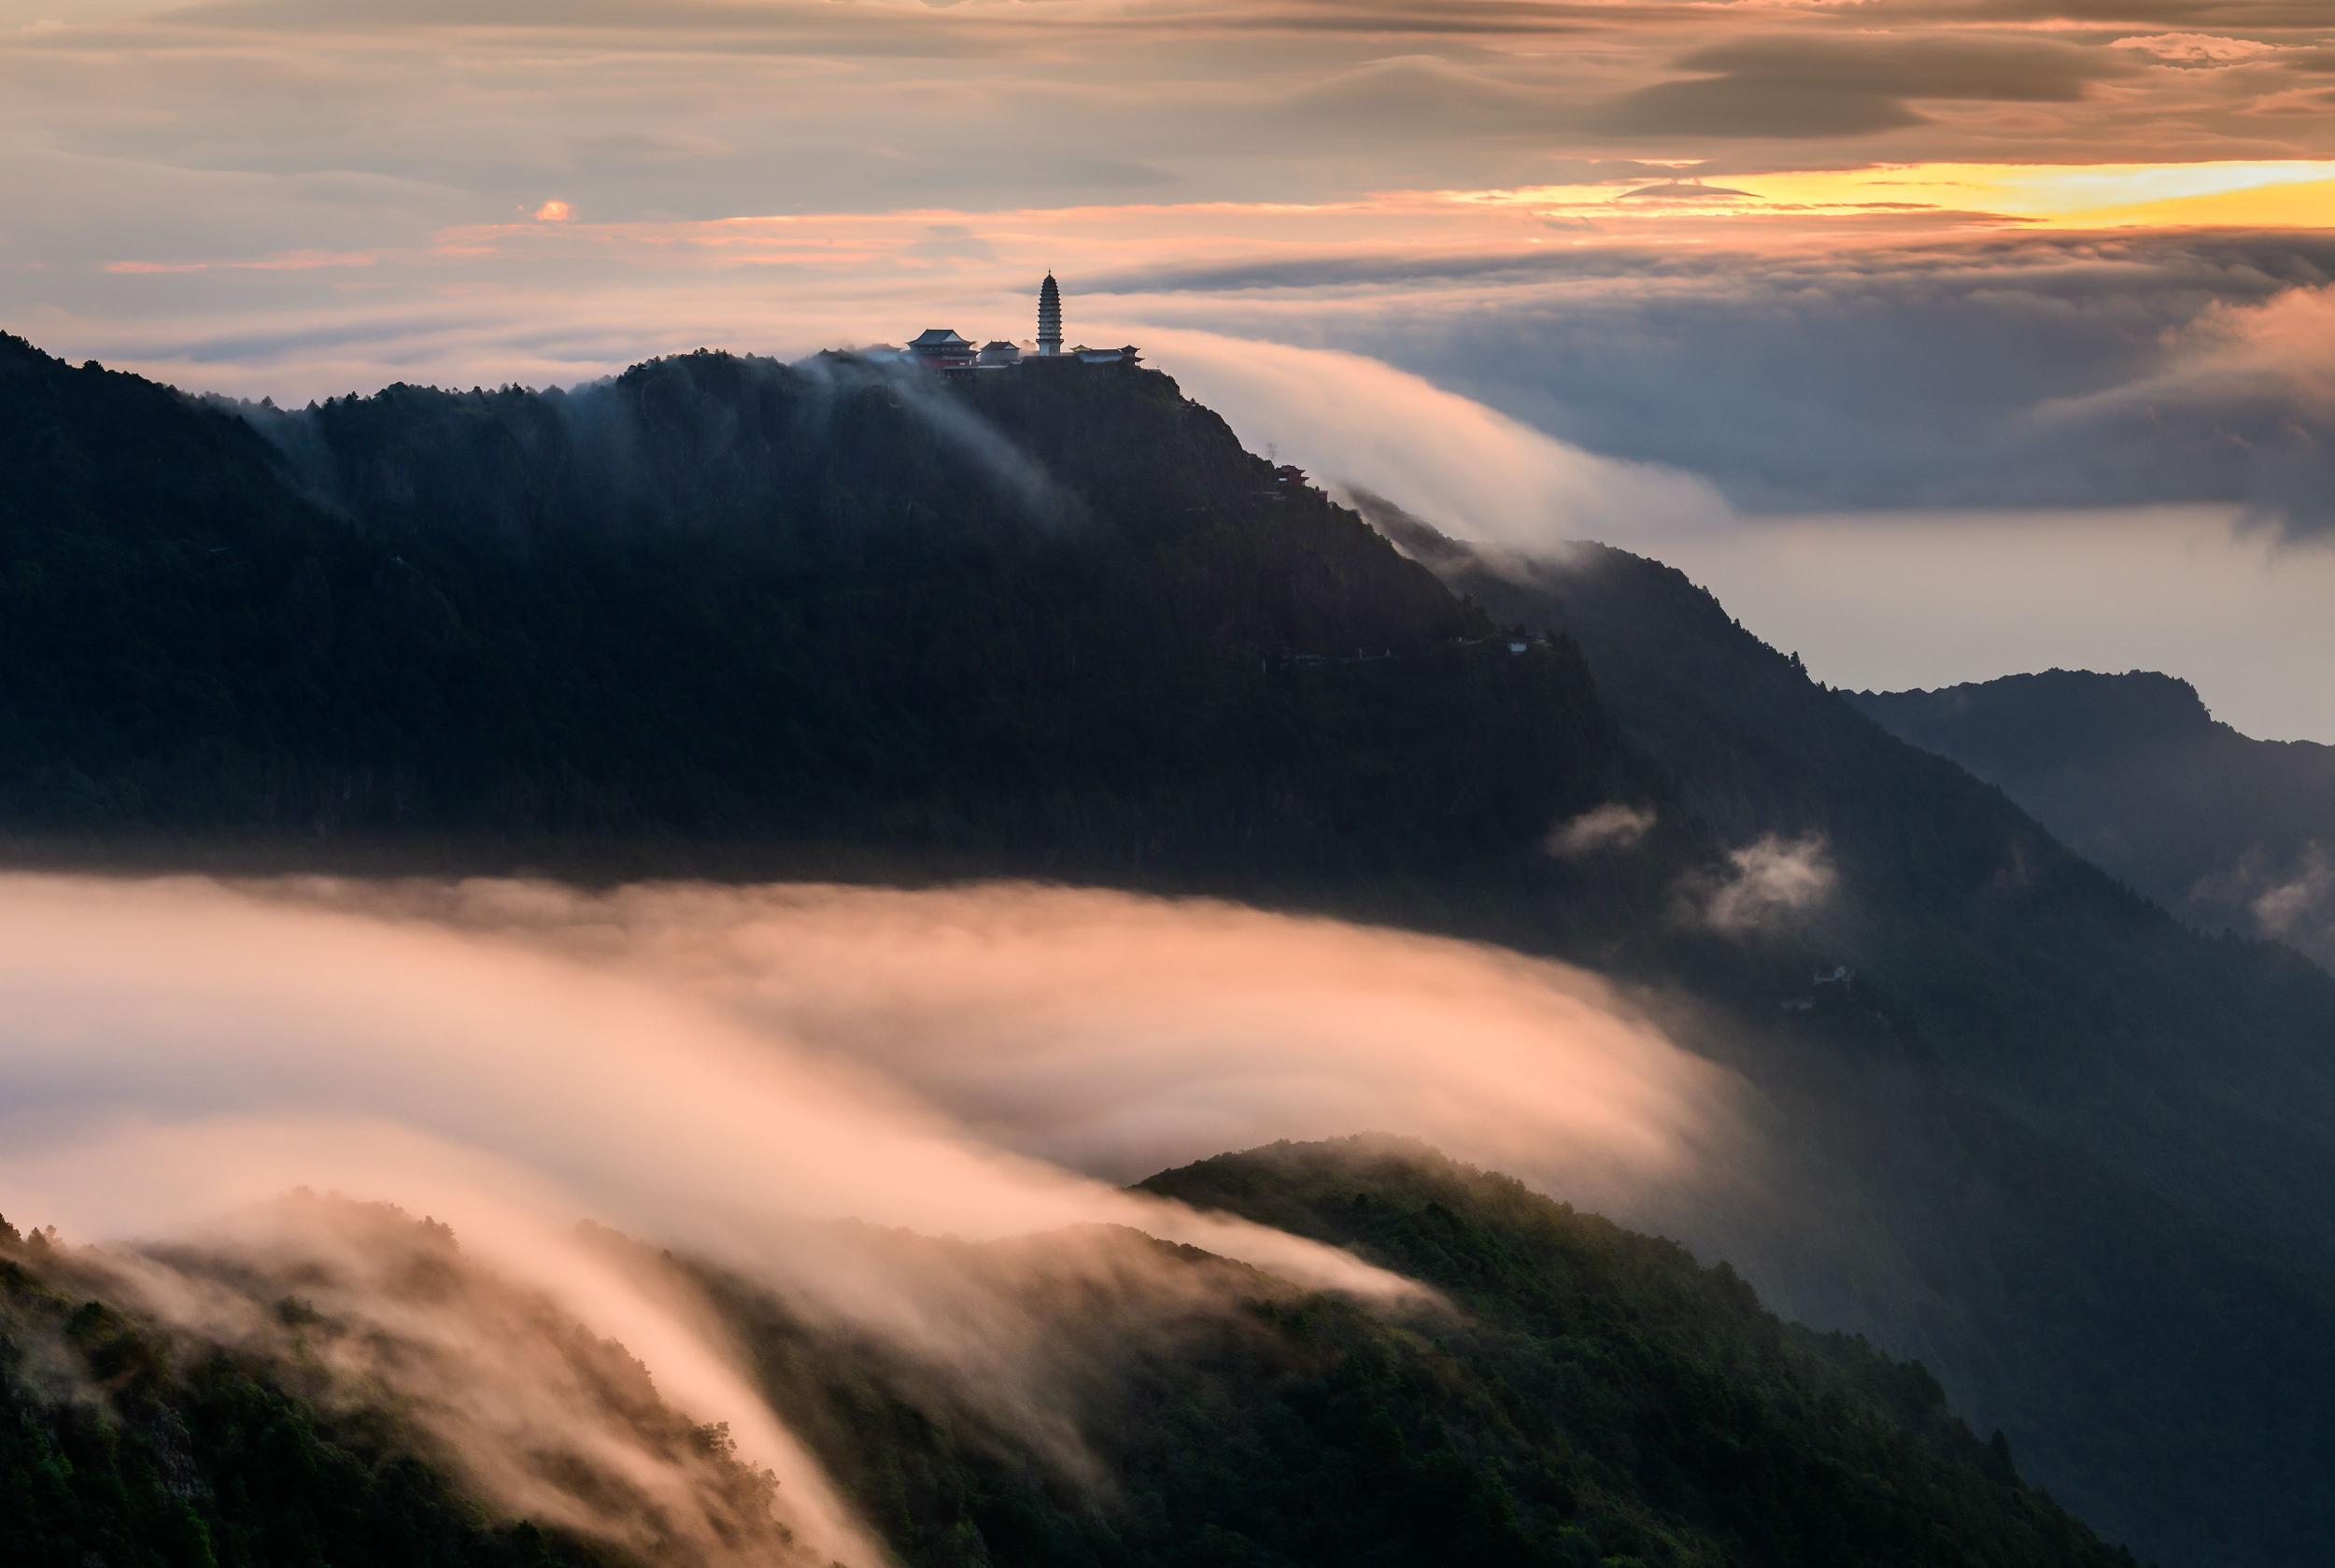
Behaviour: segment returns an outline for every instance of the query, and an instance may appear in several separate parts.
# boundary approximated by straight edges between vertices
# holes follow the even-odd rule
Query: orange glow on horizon
[[[441,232],[431,252],[441,260],[583,247],[664,264],[692,253],[716,264],[859,267],[900,254],[937,228],[961,228],[975,233],[1009,265],[1027,266],[1017,252],[1073,243],[1107,263],[1173,263],[1181,257],[1466,254],[1660,233],[1678,241],[1779,242],[1819,235],[1834,243],[1861,227],[1893,243],[1919,231],[2214,227],[2335,228],[2335,160],[2151,164],[1877,164],[1856,168],[1472,191],[1389,190],[1338,202],[1125,203],[986,210],[924,208],[863,212],[741,214],[701,219],[577,222],[556,202],[531,221],[468,225]],[[917,266],[981,264],[915,258]]]
[[[1996,218],[2008,226],[2070,228],[2240,225],[2299,228],[2335,228],[2335,161],[2283,160],[2173,163],[2018,164],[1953,163],[1875,164],[1859,168],[1709,177],[1706,180],[1550,186],[1450,193],[1455,203],[1500,207],[1528,206],[1548,214],[1654,219],[1738,217],[1786,222],[1796,217],[1837,217],[1889,212],[1959,219]]]

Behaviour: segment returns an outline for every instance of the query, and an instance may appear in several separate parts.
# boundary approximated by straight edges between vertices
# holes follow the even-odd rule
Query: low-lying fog
[[[332,1205],[281,1203],[295,1186],[392,1203],[451,1223],[466,1259],[640,1356],[668,1403],[695,1421],[729,1421],[744,1460],[777,1471],[785,1517],[809,1547],[856,1562],[877,1555],[807,1453],[751,1390],[710,1316],[574,1230],[583,1218],[749,1275],[807,1313],[853,1325],[1020,1408],[1076,1463],[1076,1418],[1049,1407],[1043,1347],[1018,1336],[1012,1306],[971,1282],[909,1278],[830,1220],[975,1238],[1057,1232],[1048,1266],[1139,1272],[1133,1230],[1233,1256],[1290,1282],[1396,1303],[1423,1293],[1342,1251],[1122,1190],[1116,1183],[1170,1165],[1268,1141],[1380,1130],[1413,1136],[1624,1219],[1743,1157],[1736,1083],[1670,1040],[1592,975],[1485,947],[1216,904],[1011,884],[913,892],[816,886],[643,886],[593,895],[535,883],[142,882],[0,876],[0,1211],[106,1249],[142,1304],[196,1332],[219,1333],[221,1287],[168,1263],[174,1243],[280,1255],[297,1216],[311,1278],[345,1278],[359,1257]],[[399,1385],[479,1487],[517,1512],[543,1503],[494,1453],[526,1434],[592,1431],[592,1420],[490,1327],[460,1315],[429,1327],[431,1379]],[[598,1440],[650,1490],[686,1494],[706,1483],[619,1432]]]

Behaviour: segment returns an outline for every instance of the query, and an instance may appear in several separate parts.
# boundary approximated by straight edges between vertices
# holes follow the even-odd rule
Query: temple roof
[[[907,346],[912,348],[952,346],[971,346],[970,342],[951,329],[932,328],[924,331]]]

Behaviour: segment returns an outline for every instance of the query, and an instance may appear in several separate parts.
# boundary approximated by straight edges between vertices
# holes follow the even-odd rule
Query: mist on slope
[[[1822,903],[1832,895],[1837,881],[1826,840],[1818,833],[1788,840],[1769,833],[1748,844],[1728,850],[1725,872],[1691,882],[1679,892],[1698,918],[1720,932],[1738,933],[1770,928]]]
[[[302,1191],[223,1215],[173,1242],[138,1248],[44,1244],[23,1253],[51,1288],[131,1309],[191,1340],[267,1367],[295,1396],[366,1429],[385,1415],[470,1493],[516,1517],[612,1543],[637,1560],[686,1568],[819,1568],[882,1563],[884,1557],[820,1479],[818,1468],[708,1348],[719,1340],[707,1320],[640,1250],[585,1230],[560,1235],[528,1226],[472,1236],[521,1262],[536,1283],[485,1262],[446,1226],[387,1207]],[[102,1401],[61,1346],[42,1348],[50,1395]],[[694,1421],[671,1401],[675,1391],[725,1412],[720,1423]],[[564,1311],[554,1291],[591,1301],[598,1320],[589,1326]],[[736,1460],[740,1449],[771,1460],[772,1468]]]
[[[1195,396],[1222,411],[1253,449],[1271,444],[1338,492],[1380,495],[1437,530],[1479,546],[1483,564],[1499,569],[1505,553],[1561,564],[1566,541],[1592,539],[1657,558],[1688,572],[1771,643],[1798,650],[1828,683],[1881,689],[1943,685],[2054,667],[2168,670],[2198,683],[2218,711],[2253,735],[2335,741],[2327,597],[2335,579],[2335,550],[2313,547],[2312,506],[2292,499],[2310,489],[2311,462],[2264,450],[2250,504],[1885,509],[1753,516],[1737,512],[1699,473],[1582,448],[1422,377],[1364,355],[1146,326],[1145,346]],[[2140,411],[2166,387],[2243,404],[2242,367],[2314,408],[2327,407],[2327,388],[2306,353],[2335,316],[2323,290],[2272,312],[2219,312],[2177,341],[2178,374],[2055,410],[2059,427]],[[1630,373],[1623,347],[1574,352],[1563,374],[1587,377],[1601,361]]]
[[[2313,839],[2284,859],[2255,846],[2226,870],[2200,880],[2191,897],[2244,908],[2262,935],[2310,947],[2335,942],[2335,857],[2325,843]]]
[[[909,422],[962,482],[995,495],[1015,520],[1042,530],[1070,529],[1088,520],[1084,504],[1052,473],[931,372],[895,360],[826,351],[792,361],[702,349],[646,362],[620,375],[531,393],[390,387],[334,413],[210,397],[201,400],[244,419],[284,452],[306,494],[330,509],[428,516],[428,489],[414,485],[473,435],[479,420],[506,421],[499,459],[542,463],[538,483],[570,482],[568,517],[676,519],[675,475],[686,473],[698,502],[727,502],[730,487],[793,456],[836,450],[851,428],[846,410],[874,395]],[[486,494],[460,489],[443,497],[517,525],[545,497]],[[384,485],[382,473],[350,473],[351,457],[335,441],[373,443],[364,461],[392,465],[401,482]]]
[[[1520,550],[1547,551],[1567,540],[1588,538],[1621,544],[1705,530],[1727,522],[1733,513],[1714,486],[1679,471],[1599,456],[1563,442],[1418,376],[1361,355],[1227,337],[1186,329],[1145,328],[1148,356],[1168,365],[1191,395],[1223,414],[1252,449],[1271,445],[1282,459],[1310,468],[1334,490],[1356,487],[1385,497],[1462,538]]]
[[[1054,1280],[1085,1273],[1159,1293],[1163,1310],[1216,1309],[1141,1236],[1189,1242],[1292,1282],[1399,1306],[1422,1292],[1341,1251],[1103,1182],[1256,1141],[1384,1128],[1524,1171],[1565,1195],[1608,1199],[1675,1186],[1740,1154],[1732,1080],[1672,1045],[1589,975],[1487,949],[1217,905],[1014,886],[907,893],[821,887],[641,887],[591,895],[543,884],[129,882],[9,876],[0,897],[0,1205],[106,1249],[153,1307],[195,1334],[248,1324],[291,1264],[345,1315],[389,1311],[342,1205],[281,1205],[287,1189],[323,1188],[445,1221],[491,1292],[445,1296],[375,1327],[432,1353],[372,1359],[358,1369],[414,1403],[466,1477],[501,1506],[627,1540],[632,1524],[571,1494],[547,1505],[538,1476],[501,1456],[548,1443],[580,1446],[681,1528],[736,1507],[715,1469],[596,1420],[558,1364],[502,1350],[510,1327],[471,1308],[520,1294],[638,1355],[658,1395],[690,1422],[729,1422],[741,1461],[777,1474],[780,1514],[806,1548],[856,1563],[881,1556],[802,1445],[746,1385],[736,1352],[680,1278],[574,1228],[585,1218],[747,1277],[812,1319],[873,1335],[1006,1414],[1032,1445],[1077,1473],[1083,1451],[1069,1377],[1000,1273],[954,1275],[901,1266],[880,1227],[982,1238],[1034,1236],[1014,1250]],[[178,1250],[191,1245],[261,1280],[238,1306]]]

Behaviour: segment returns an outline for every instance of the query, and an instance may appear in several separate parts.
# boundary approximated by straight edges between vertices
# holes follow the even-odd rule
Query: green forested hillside
[[[423,1461],[406,1434],[383,1411],[330,1418],[265,1368],[219,1350],[176,1342],[156,1326],[64,1286],[39,1237],[30,1247],[0,1222],[0,1560],[16,1568],[275,1568],[327,1563],[347,1568],[608,1568],[604,1556],[522,1521],[493,1519]]]
[[[1698,1568],[2130,1564],[2018,1478],[2002,1442],[1981,1443],[1947,1409],[1934,1379],[1852,1340],[1789,1326],[1763,1310],[1736,1275],[1408,1144],[1351,1140],[1228,1156],[1153,1179],[1151,1189],[1320,1236],[1436,1286],[1449,1305],[1380,1310],[1290,1287],[1209,1254],[1126,1236],[1170,1274],[1052,1275],[1044,1238],[974,1246],[895,1236],[890,1244],[945,1255],[942,1272],[1016,1292],[1042,1355],[1077,1369],[1047,1417],[1078,1429],[1087,1471],[1052,1455],[1013,1405],[843,1330],[814,1327],[734,1278],[707,1276],[782,1413],[806,1435],[906,1567],[1366,1568],[1370,1565]],[[10,1564],[529,1564],[693,1561],[576,1539],[490,1513],[433,1469],[390,1396],[328,1417],[303,1371],[170,1336],[93,1299],[63,1251],[0,1238],[0,1536]]]
[[[1438,1288],[1453,1310],[1403,1309],[1391,1316],[1285,1288],[1189,1250],[1180,1264],[1244,1302],[1237,1317],[1162,1312],[1151,1296],[1056,1281],[1023,1258],[954,1257],[953,1269],[1016,1280],[1040,1343],[1068,1365],[1104,1368],[1081,1383],[1082,1434],[1111,1484],[1104,1496],[1064,1486],[1006,1418],[881,1354],[847,1357],[743,1290],[729,1301],[767,1379],[916,1568],[1012,1563],[1297,1568],[1306,1564],[1667,1565],[2067,1564],[2129,1562],[2017,1479],[2005,1446],[1979,1441],[1947,1409],[1935,1380],[1856,1341],[1780,1323],[1730,1269],[1704,1269],[1675,1244],[1635,1235],[1410,1144],[1373,1138],[1260,1150],[1155,1176],[1146,1189],[1344,1245]]]
[[[2255,740],[2216,720],[2186,682],[2150,672],[2112,675],[2058,670],[1930,691],[1845,693],[1850,701],[1905,741],[1947,757],[2002,789],[2072,847],[2204,929],[2275,936],[2335,970],[2335,746]]]

